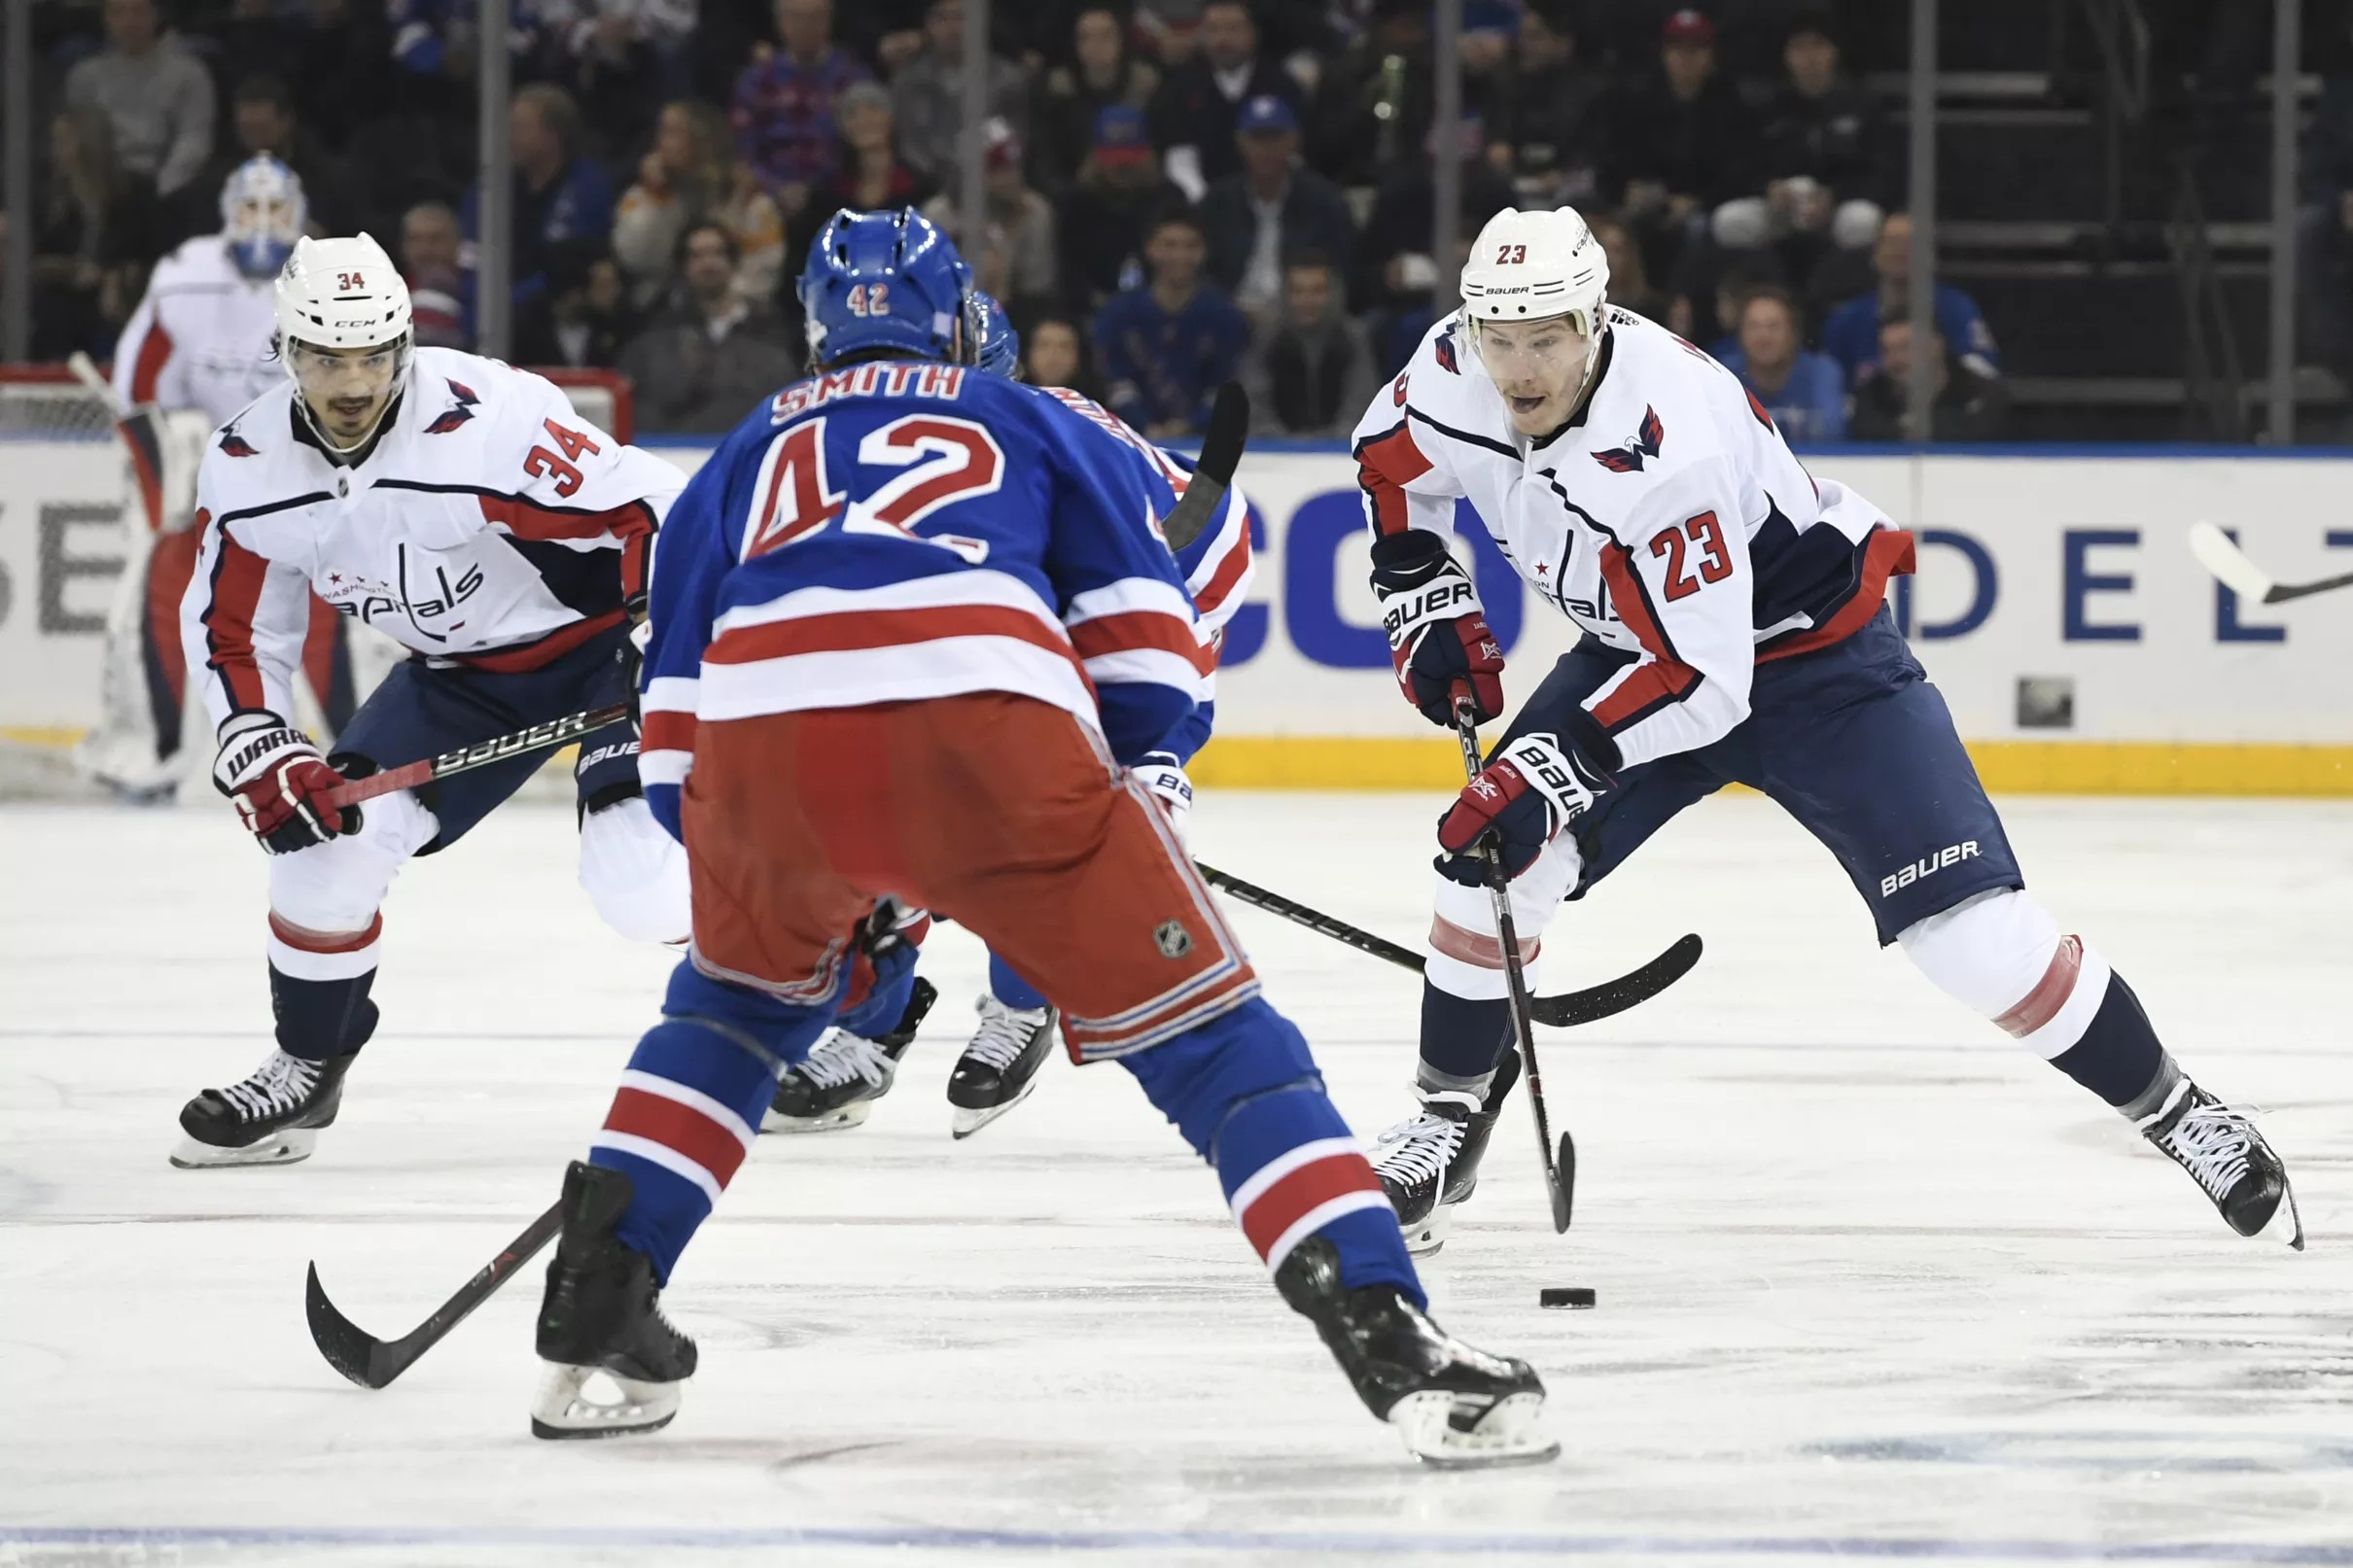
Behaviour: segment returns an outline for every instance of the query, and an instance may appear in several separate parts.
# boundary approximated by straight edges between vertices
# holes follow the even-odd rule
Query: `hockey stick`
[[[1703,953],[1701,937],[1688,933],[1652,960],[1620,977],[1584,990],[1530,999],[1529,1015],[1538,1022],[1561,1028],[1576,1027],[1615,1015],[1650,999],[1688,973]],[[1197,860],[1196,868],[1211,886],[1247,905],[1266,911],[1381,959],[1420,973],[1425,968],[1425,958],[1405,947]]]
[[[1490,834],[1475,849],[1483,862],[1506,977],[1515,1040],[1521,1055],[1557,1235],[1570,1226],[1576,1156],[1572,1139],[1565,1128],[1561,1134],[1556,1158],[1535,1051],[1528,994],[1519,951],[1500,849]],[[1466,689],[1458,683],[1454,699],[1454,724],[1461,750],[1467,784],[1477,780],[1482,768],[1474,707]]]
[[[552,1239],[561,1228],[560,1205],[552,1204],[417,1328],[397,1341],[385,1342],[366,1333],[336,1309],[321,1285],[315,1262],[308,1267],[305,1297],[306,1317],[316,1345],[331,1366],[355,1384],[371,1389],[384,1388],[467,1317]]]
[[[2193,553],[2213,575],[2239,595],[2261,604],[2275,604],[2353,585],[2353,572],[2301,584],[2278,584],[2247,556],[2225,531],[2208,521],[2192,523],[2188,536]]]
[[[1227,382],[1217,390],[1192,476],[1185,491],[1161,523],[1161,534],[1172,554],[1182,550],[1200,536],[1225,494],[1246,446],[1250,410],[1249,399],[1238,382]]]
[[[415,786],[440,778],[565,745],[629,716],[630,709],[625,703],[572,714],[499,738],[348,781],[327,792],[327,803],[339,807]]]

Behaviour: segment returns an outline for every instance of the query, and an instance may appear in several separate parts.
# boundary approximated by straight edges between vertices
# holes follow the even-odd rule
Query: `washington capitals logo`
[[[241,458],[259,455],[258,450],[241,436],[232,425],[222,432],[218,443],[218,448],[228,456]]]
[[[1647,405],[1636,437],[1626,446],[1592,453],[1597,462],[1613,472],[1633,472],[1643,470],[1646,460],[1660,457],[1664,436],[1663,424],[1653,408]]]
[[[1449,373],[1460,374],[1455,340],[1456,328],[1450,325],[1433,343],[1433,353],[1438,365]]]
[[[473,390],[451,379],[447,383],[456,401],[451,407],[440,414],[427,428],[426,434],[450,434],[474,417],[473,409],[480,400]]]

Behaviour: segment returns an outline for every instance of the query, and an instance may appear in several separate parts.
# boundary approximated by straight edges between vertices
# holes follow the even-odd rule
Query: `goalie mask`
[[[306,200],[300,180],[286,164],[264,154],[238,166],[224,184],[221,195],[222,233],[235,265],[243,275],[257,281],[280,271],[307,224]]]
[[[275,293],[279,355],[297,389],[297,408],[322,441],[336,454],[349,454],[367,445],[405,384],[412,356],[412,309],[407,287],[386,253],[370,236],[299,240],[279,275]]]
[[[1466,344],[1510,404],[1515,426],[1535,435],[1564,422],[1582,399],[1598,367],[1606,322],[1607,259],[1599,240],[1572,208],[1539,212],[1501,211],[1483,226],[1460,277]]]

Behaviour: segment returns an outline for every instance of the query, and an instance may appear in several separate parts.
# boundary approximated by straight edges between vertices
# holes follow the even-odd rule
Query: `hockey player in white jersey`
[[[325,799],[338,783],[622,700],[635,685],[630,614],[644,604],[647,553],[684,475],[580,419],[559,389],[532,373],[453,350],[413,348],[408,291],[380,246],[366,235],[298,243],[275,285],[279,381],[216,433],[196,485],[202,551],[181,610],[187,659],[218,732],[213,780],[270,856],[267,950],[277,1049],[242,1083],[204,1092],[186,1105],[175,1165],[193,1167],[299,1161],[335,1116],[344,1075],[377,1023],[371,998],[387,887],[408,857],[445,849],[517,789],[544,759],[532,754],[340,809]],[[582,885],[608,923],[630,938],[683,939],[689,923],[685,857],[648,811],[638,780],[636,727],[625,721],[585,739],[577,771]],[[332,759],[291,723],[290,685],[314,595],[409,649],[339,737]]]
[[[78,753],[85,771],[135,796],[167,791],[178,783],[186,671],[182,661],[177,611],[195,563],[199,537],[190,526],[194,474],[208,435],[283,378],[272,355],[275,277],[308,222],[301,181],[282,162],[264,154],[237,166],[221,189],[221,231],[191,238],[159,261],[115,350],[112,385],[138,482],[123,515],[126,565],[107,632],[105,690],[100,722]],[[347,720],[354,706],[352,678],[335,617],[324,605],[315,605],[302,667],[314,695],[334,725]]]
[[[1492,839],[1508,868],[1521,958],[1531,963],[1560,902],[1581,895],[1683,808],[1737,781],[1785,808],[1837,857],[1872,912],[1881,943],[1899,943],[1926,977],[2119,1110],[2196,1180],[2236,1233],[2302,1243],[2285,1167],[2247,1116],[2199,1090],[2166,1053],[2125,979],[2032,898],[1945,707],[1881,605],[1887,577],[1912,571],[1912,537],[1837,480],[1809,476],[1738,378],[1676,335],[1606,302],[1607,260],[1581,217],[1565,209],[1497,214],[1482,230],[1461,279],[1462,308],[1428,331],[1402,374],[1375,397],[1353,438],[1379,596],[1403,694],[1435,723],[1452,726],[1458,697],[1484,721],[1503,713],[1503,660],[1471,580],[1443,539],[1464,500],[1524,578],[1585,633],[1530,695],[1440,823],[1439,886],[1428,949],[1415,1115],[1385,1133],[1374,1160],[1414,1248],[1433,1251],[1474,1184],[1494,1118],[1516,1073],[1499,938],[1473,848]]]

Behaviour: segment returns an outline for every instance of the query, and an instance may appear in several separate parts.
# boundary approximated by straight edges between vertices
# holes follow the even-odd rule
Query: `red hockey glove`
[[[1436,536],[1419,530],[1375,540],[1372,585],[1378,598],[1397,678],[1405,696],[1432,722],[1446,728],[1454,724],[1453,694],[1457,682],[1468,688],[1481,723],[1500,715],[1504,705],[1501,679],[1503,654],[1487,622],[1474,583]]]
[[[1472,887],[1486,885],[1485,864],[1474,853],[1481,840],[1493,833],[1507,876],[1515,877],[1527,870],[1556,833],[1576,820],[1615,780],[1573,749],[1564,751],[1551,734],[1529,734],[1511,741],[1465,787],[1438,823],[1438,840],[1447,853],[1436,860],[1436,868],[1449,879]]]
[[[359,809],[327,805],[324,796],[346,780],[327,762],[305,735],[269,712],[235,714],[224,725],[212,777],[217,788],[234,802],[245,826],[272,855],[299,851],[360,827]]]

